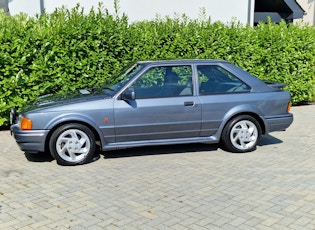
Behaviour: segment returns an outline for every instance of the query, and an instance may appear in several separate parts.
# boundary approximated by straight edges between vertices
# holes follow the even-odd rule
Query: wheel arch
[[[260,114],[262,114],[262,113],[258,108],[251,105],[244,105],[240,107],[235,107],[228,112],[223,119],[223,121],[219,129],[219,131],[217,134],[217,139],[220,141],[223,130],[228,123],[237,116],[246,115],[253,117],[255,119],[256,119],[260,126],[262,134],[266,134],[266,124],[263,118]]]
[[[230,121],[236,117],[244,115],[247,115],[252,117],[259,123],[261,130],[262,134],[265,134],[266,130],[265,124],[263,120],[257,113],[251,112],[239,112],[241,113],[237,113],[230,117],[225,123],[223,127],[224,128],[229,122]]]
[[[65,120],[61,122],[57,123],[53,126],[52,127],[48,133],[45,142],[45,151],[49,151],[49,142],[52,135],[58,128],[66,124],[80,124],[85,126],[91,130],[93,132],[96,142],[100,141],[100,146],[102,146],[101,141],[102,143],[101,136],[97,130],[94,126],[85,121],[80,120],[76,119],[68,119],[70,120]]]

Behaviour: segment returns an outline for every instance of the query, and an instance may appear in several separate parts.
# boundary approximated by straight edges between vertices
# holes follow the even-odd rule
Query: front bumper
[[[47,137],[49,130],[21,130],[18,124],[15,124],[11,126],[10,131],[11,129],[11,134],[15,139],[21,150],[29,153],[33,153],[44,152],[45,150],[46,137]]]

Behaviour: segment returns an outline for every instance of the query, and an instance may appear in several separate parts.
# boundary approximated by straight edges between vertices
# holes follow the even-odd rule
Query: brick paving
[[[201,229],[258,229],[262,230],[275,229],[315,229],[315,121],[315,105],[291,108],[296,120],[286,132],[276,132],[262,138],[261,144],[255,152],[241,154],[234,154],[222,151],[217,145],[207,145],[203,144],[139,148],[102,153],[100,159],[87,165],[72,167],[60,167],[49,155],[27,155],[21,152],[8,131],[0,131],[0,229],[17,229],[21,230],[36,229],[71,229],[75,230],[88,229]]]

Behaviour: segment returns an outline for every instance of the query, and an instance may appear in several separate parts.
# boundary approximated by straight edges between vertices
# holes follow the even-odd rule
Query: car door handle
[[[189,102],[184,102],[184,105],[187,106],[194,106],[194,102],[192,101],[187,101]]]

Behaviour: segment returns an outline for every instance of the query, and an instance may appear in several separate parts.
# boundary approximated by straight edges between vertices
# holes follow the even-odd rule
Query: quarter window
[[[210,94],[222,93],[249,92],[251,88],[235,76],[223,68],[219,66],[213,65],[198,65],[197,68],[199,80],[199,92],[201,95]]]

